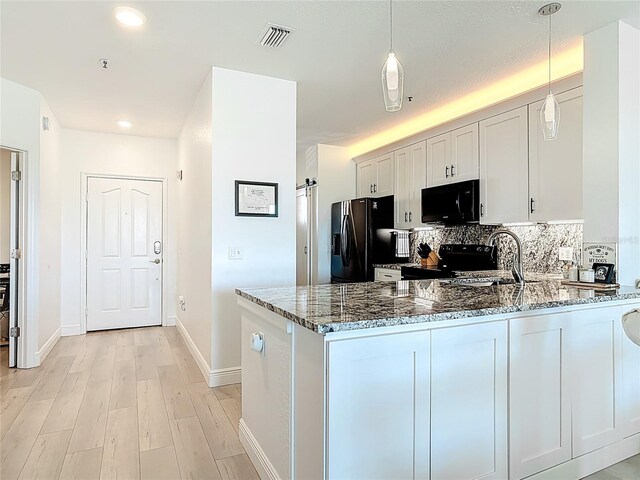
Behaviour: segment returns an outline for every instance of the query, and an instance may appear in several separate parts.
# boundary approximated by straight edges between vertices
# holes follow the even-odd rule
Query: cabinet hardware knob
[[[377,184],[374,183],[374,193],[378,192],[377,191]]]
[[[407,222],[408,216],[406,210],[404,214],[405,218],[405,223]]]
[[[449,178],[449,166],[446,166],[445,170],[445,174],[446,178]]]
[[[451,177],[455,176],[454,175],[454,166],[452,163],[451,168]]]
[[[482,203],[480,205],[480,214],[482,218],[484,215],[484,207]]]
[[[370,184],[370,193],[373,193],[373,184]]]
[[[409,212],[409,222],[413,221],[412,220],[412,212]]]
[[[535,200],[532,196],[530,199],[530,212],[534,214],[535,208],[534,209]]]

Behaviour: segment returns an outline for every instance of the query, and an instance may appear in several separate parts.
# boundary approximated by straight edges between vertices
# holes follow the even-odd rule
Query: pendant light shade
[[[545,141],[555,140],[557,136],[560,117],[560,112],[558,103],[553,94],[549,92],[540,111],[540,118],[544,139]]]
[[[387,111],[392,112],[400,110],[402,106],[403,92],[403,70],[402,66],[396,57],[393,51],[393,17],[392,0],[390,0],[389,5],[390,49],[387,60],[384,65],[382,71],[382,84],[385,107]]]
[[[548,42],[548,93],[540,111],[540,118],[543,135],[545,141],[556,140],[558,133],[560,114],[559,106],[551,90],[551,16],[561,9],[561,3],[551,3],[539,8],[540,15],[549,17]]]
[[[403,68],[393,52],[390,52],[382,70],[382,82],[384,99],[386,110],[391,112],[399,110],[402,106],[403,90]]]

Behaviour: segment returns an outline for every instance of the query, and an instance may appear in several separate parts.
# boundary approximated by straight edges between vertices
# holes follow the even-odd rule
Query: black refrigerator
[[[331,279],[332,283],[344,283],[374,281],[374,264],[391,263],[403,263],[409,261],[407,257],[401,258],[396,256],[396,232],[394,228],[394,196],[390,196],[378,198],[361,198],[332,204],[331,217],[332,232]]]

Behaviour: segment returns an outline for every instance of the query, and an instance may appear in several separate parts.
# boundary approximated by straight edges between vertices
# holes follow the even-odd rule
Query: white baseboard
[[[82,326],[79,324],[76,324],[72,325],[63,325],[61,328],[61,336],[71,336],[84,334],[85,332],[82,331]]]
[[[213,370],[209,373],[208,383],[210,387],[220,386],[232,384],[241,383],[241,367],[231,367],[233,368],[228,368]]]
[[[40,365],[45,359],[51,351],[61,336],[61,332],[62,328],[58,326],[58,328],[39,350],[35,353],[36,361],[36,365]]]
[[[176,326],[177,322],[177,317],[175,316],[168,316],[166,319],[165,327],[166,326]]]
[[[176,319],[175,324],[187,347],[208,384],[209,387],[222,386],[241,382],[241,367],[236,367],[212,370],[208,363],[193,341],[186,329],[178,317],[173,317]]]
[[[259,475],[262,480],[280,480],[280,477],[260,446],[243,419],[241,417],[239,424],[239,436],[241,443]]]

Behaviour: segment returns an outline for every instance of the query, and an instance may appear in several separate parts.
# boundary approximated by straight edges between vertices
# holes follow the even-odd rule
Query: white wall
[[[40,277],[39,307],[41,312],[38,331],[38,351],[40,357],[44,356],[50,349],[60,335],[61,327],[60,309],[61,305],[61,190],[62,168],[60,162],[60,125],[48,105],[42,100],[40,111],[40,119],[44,116],[49,117],[49,130],[45,131],[40,127],[40,196],[39,233],[41,238],[39,271]]]
[[[179,326],[193,342],[196,350],[195,355],[202,369],[211,371],[211,234],[211,215],[212,207],[211,192],[212,184],[211,179],[212,91],[211,74],[209,74],[201,88],[187,118],[179,136],[178,147],[179,152],[178,169],[183,170],[183,180],[178,183],[178,249],[177,294],[184,297],[187,308],[183,311],[178,310]]]
[[[18,366],[27,368],[38,365],[39,336],[38,329],[40,314],[39,301],[40,277],[39,273],[40,261],[40,246],[43,238],[39,235],[39,222],[34,219],[38,218],[40,206],[40,111],[42,98],[39,92],[0,77],[0,145],[26,152],[26,164],[24,168],[28,181],[23,184],[26,200],[24,207],[24,223],[29,225],[29,237],[22,239],[24,279],[28,285],[24,292],[24,307],[19,312],[23,328],[29,332],[18,354]]]
[[[62,296],[61,311],[63,335],[80,334],[81,305],[81,288],[80,284],[82,260],[81,243],[81,205],[83,200],[82,185],[82,173],[93,174],[162,178],[168,179],[168,245],[165,245],[163,258],[168,268],[168,275],[164,280],[168,283],[165,315],[170,321],[175,317],[177,242],[176,234],[177,204],[176,186],[177,140],[101,133],[63,129],[61,135],[61,163],[64,173],[61,177],[62,259]]]
[[[317,157],[318,181],[318,198],[317,233],[318,239],[317,244],[318,284],[330,283],[331,275],[331,204],[356,197],[356,166],[351,157],[347,148],[328,145],[319,144]]]
[[[0,263],[9,263],[10,257],[10,229],[11,195],[11,155],[9,150],[2,149],[0,152]]]
[[[212,150],[212,328],[211,365],[213,370],[236,369],[240,366],[240,320],[234,288],[241,287],[295,285],[295,221],[296,145],[296,83],[290,81],[218,68],[212,68],[213,137]],[[279,214],[277,218],[236,217],[234,209],[235,195],[234,180],[278,182]],[[228,246],[241,246],[244,256],[243,260],[228,260]]]
[[[584,77],[583,174],[584,242],[618,242],[618,282],[631,286],[640,275],[640,193],[637,182],[640,177],[640,102],[638,88],[640,81],[639,64],[640,60],[640,31],[626,24],[618,21],[587,34],[584,38]]]

